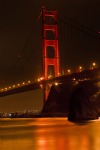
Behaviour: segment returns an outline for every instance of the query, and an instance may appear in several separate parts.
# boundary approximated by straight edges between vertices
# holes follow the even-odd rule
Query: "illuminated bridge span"
[[[42,11],[42,51],[43,69],[42,67],[43,73],[42,72],[43,78],[38,81],[32,82],[28,81],[26,85],[23,81],[22,86],[21,84],[13,85],[12,89],[11,86],[1,87],[0,93],[0,97],[1,97],[17,93],[43,88],[44,94],[44,101],[46,101],[51,85],[53,84],[57,85],[63,83],[68,81],[66,80],[77,80],[75,81],[83,80],[87,80],[95,78],[100,78],[100,69],[97,64],[97,63],[94,62],[90,65],[88,70],[83,68],[81,65],[77,68],[77,70],[72,71],[70,66],[72,65],[77,66],[77,64],[80,59],[80,63],[84,62],[85,66],[87,62],[85,59],[86,55],[88,58],[91,55],[95,56],[95,53],[92,51],[95,50],[99,52],[100,48],[100,39],[99,34],[92,30],[84,27],[85,26],[79,26],[75,24],[67,18],[69,20],[64,19],[60,19],[58,20],[58,12],[56,11],[47,11],[43,6]],[[87,55],[85,53],[81,53],[86,49],[86,46],[88,50],[90,46],[91,51],[87,51]],[[60,37],[59,39],[58,30],[58,22],[60,20],[59,24],[60,28],[59,31]],[[80,50],[80,58],[78,55],[79,51],[77,52],[78,47]],[[99,55],[97,59],[96,61],[100,60],[99,59]],[[68,59],[67,61],[66,59],[66,55]],[[63,53],[63,58],[62,56]]]
[[[31,83],[21,86],[20,87],[16,86],[11,89],[7,88],[9,89],[5,89],[5,90],[0,92],[0,97],[1,97],[13,94],[24,92],[32,90],[36,90],[42,88],[43,88],[43,87],[45,84],[49,86],[49,88],[54,84],[56,86],[60,84],[64,84],[66,82],[70,80],[72,81],[73,80],[74,82],[78,82],[88,80],[99,78],[100,78],[100,66],[99,68],[88,70],[83,71],[78,73],[75,73],[67,75],[57,77],[46,80],[41,80],[37,82]]]

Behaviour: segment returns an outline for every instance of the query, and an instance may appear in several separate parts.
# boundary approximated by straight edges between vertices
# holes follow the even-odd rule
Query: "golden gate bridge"
[[[83,43],[88,47],[90,46],[92,49],[95,45],[96,48],[100,49],[100,45],[99,42],[100,38],[98,34],[93,31],[90,32],[90,29],[83,28],[82,26],[78,27],[77,24],[75,27],[71,21],[67,20],[62,20],[61,23],[61,28],[60,32],[62,32],[62,39],[59,39],[58,28],[58,13],[56,10],[52,11],[47,11],[43,6],[42,11],[42,53],[43,67],[42,65],[43,71],[43,76],[41,77],[35,81],[31,81],[29,80],[26,82],[19,83],[11,85],[8,85],[4,87],[2,86],[0,90],[0,97],[9,95],[26,91],[40,89],[38,88],[43,88],[44,94],[44,99],[43,97],[44,102],[46,101],[51,85],[53,84],[58,85],[56,84],[63,83],[65,79],[66,80],[71,78],[73,80],[85,80],[98,77],[100,76],[100,73],[96,72],[100,72],[100,68],[96,69],[98,67],[97,66],[96,62],[93,62],[89,68],[89,70],[83,70],[83,66],[79,66],[76,73],[71,70],[70,68],[66,70],[66,74],[65,71],[65,67],[66,66],[62,67],[63,65],[61,64],[65,64],[63,61],[65,56],[61,57],[61,54],[59,54],[59,48],[61,49],[61,53],[63,53],[64,49],[64,45],[69,49],[68,54],[72,58],[77,56],[76,60],[80,58],[72,52],[72,49],[73,51],[75,44],[77,48],[79,42],[80,47],[84,46],[81,41],[81,39],[82,38]],[[71,61],[71,59],[68,60],[66,60],[67,65],[68,64],[75,63],[77,64],[77,60],[76,62]],[[80,35],[78,34],[82,34],[80,36],[81,38],[79,40],[78,36]],[[89,46],[88,37],[91,42]],[[88,38],[84,39],[86,34]],[[66,29],[69,33],[66,34]],[[85,61],[84,55],[83,57],[84,61]],[[78,42],[76,40],[78,37]],[[49,54],[53,56],[50,57]],[[73,44],[70,42],[73,41]],[[95,44],[92,42],[95,41]],[[68,44],[68,40],[70,40],[69,42]],[[92,54],[90,55],[93,55],[93,51]],[[20,55],[19,58],[17,59],[20,59]]]

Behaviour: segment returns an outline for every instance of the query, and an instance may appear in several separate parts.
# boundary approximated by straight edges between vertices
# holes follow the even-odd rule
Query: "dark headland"
[[[60,84],[56,85],[52,85],[51,89],[48,96],[47,100],[44,105],[41,114],[41,116],[50,117],[55,117],[66,116],[71,121],[81,121],[97,119],[100,115],[100,68],[98,68],[96,69],[87,71],[77,74],[70,75],[67,79],[64,79],[64,76]],[[73,79],[74,76],[74,81]]]

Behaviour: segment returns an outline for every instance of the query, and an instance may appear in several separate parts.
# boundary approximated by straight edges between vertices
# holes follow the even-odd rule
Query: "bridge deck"
[[[32,83],[21,87],[18,87],[11,89],[3,91],[0,92],[0,97],[4,97],[5,96],[19,93],[28,91],[40,89],[42,87],[40,86],[46,84],[50,83],[52,84],[56,82],[60,83],[64,83],[68,81],[69,80],[82,80],[91,79],[89,80],[96,78],[100,78],[100,67],[95,69],[90,70],[86,70],[78,73],[75,73],[67,75],[61,76],[54,78],[49,79],[44,81],[45,80],[43,80],[39,82]]]

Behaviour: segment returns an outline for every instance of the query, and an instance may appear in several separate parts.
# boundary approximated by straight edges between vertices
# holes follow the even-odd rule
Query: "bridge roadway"
[[[0,97],[2,97],[10,95],[19,93],[28,91],[35,90],[42,88],[43,88],[43,85],[46,84],[51,84],[51,85],[55,83],[62,83],[62,84],[68,81],[69,80],[75,80],[77,81],[82,80],[82,81],[90,79],[99,78],[100,78],[100,67],[99,67],[95,69],[87,70],[80,72],[67,75],[56,77],[57,78],[52,78],[47,80],[43,80],[39,82],[35,82],[30,84],[19,87],[18,87],[4,91],[1,91],[0,93]]]

